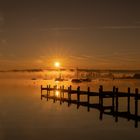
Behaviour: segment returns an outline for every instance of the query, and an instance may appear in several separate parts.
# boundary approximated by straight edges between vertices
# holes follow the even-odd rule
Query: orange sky
[[[36,1],[30,0],[28,1],[8,0],[1,2],[0,8],[0,69],[43,68],[52,67],[54,61],[60,61],[63,67],[79,67],[83,68],[106,69],[140,69],[139,57],[140,47],[140,15],[139,17],[140,9],[140,2],[133,0],[128,1],[124,0],[119,0],[115,1],[109,0],[69,0],[51,0],[43,1],[45,0]]]

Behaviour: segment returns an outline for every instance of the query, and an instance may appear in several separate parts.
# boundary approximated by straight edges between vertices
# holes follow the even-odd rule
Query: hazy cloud
[[[103,29],[118,30],[123,30],[136,29],[140,29],[140,26],[138,25],[123,26],[115,26],[111,25],[113,26],[101,26],[87,27],[61,27],[47,28],[43,28],[38,30],[42,32],[57,31],[90,31],[98,29]]]
[[[84,27],[56,27],[52,28],[43,28],[39,30],[41,31],[77,31],[82,30],[87,28]]]
[[[71,55],[70,58],[72,59],[83,60],[87,60],[92,58],[92,56],[84,55],[74,56],[76,55]]]
[[[97,28],[104,29],[115,29],[113,30],[118,29],[140,29],[140,26],[102,26],[104,27],[99,27]]]

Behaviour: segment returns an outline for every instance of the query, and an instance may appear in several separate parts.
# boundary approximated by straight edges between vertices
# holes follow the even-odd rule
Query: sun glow
[[[60,66],[60,62],[55,62],[54,65],[55,67],[59,68]]]

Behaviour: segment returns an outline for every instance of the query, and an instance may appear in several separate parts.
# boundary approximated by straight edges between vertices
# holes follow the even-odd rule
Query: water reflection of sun
[[[59,97],[60,96],[60,92],[58,91],[56,91],[55,94],[56,97]]]

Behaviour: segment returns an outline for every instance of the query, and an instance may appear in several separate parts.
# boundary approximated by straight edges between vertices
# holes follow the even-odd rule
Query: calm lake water
[[[59,101],[53,104],[53,100],[46,101],[46,99],[41,100],[40,93],[40,85],[46,86],[47,84],[56,85],[65,85],[66,87],[72,84],[73,88],[77,88],[78,85],[70,83],[69,81],[61,83],[57,83],[53,81],[41,80],[35,80],[35,81],[23,79],[15,79],[11,78],[9,79],[1,79],[0,82],[0,140],[13,140],[17,139],[22,140],[40,140],[42,139],[55,140],[59,139],[64,140],[68,139],[79,140],[97,140],[104,139],[113,140],[124,139],[131,140],[133,139],[138,140],[140,137],[140,122],[138,128],[134,128],[134,121],[129,121],[126,119],[119,118],[119,121],[116,123],[113,116],[103,115],[103,119],[102,122],[99,118],[100,112],[95,109],[91,109],[89,113],[86,108],[81,106],[78,110],[76,105],[71,105],[69,108],[66,102],[60,105]],[[85,83],[79,84],[83,90],[86,90],[89,85],[93,91],[98,91],[99,85],[104,85],[104,90],[112,90],[113,85],[118,86],[120,91],[127,91],[127,87],[131,87],[133,92],[135,88],[140,88],[140,80],[108,80],[102,81],[96,80],[90,83]],[[122,110],[126,108],[126,101],[122,100],[120,104]],[[132,108],[134,105],[134,101],[132,98]],[[130,111],[134,112],[133,107]]]

